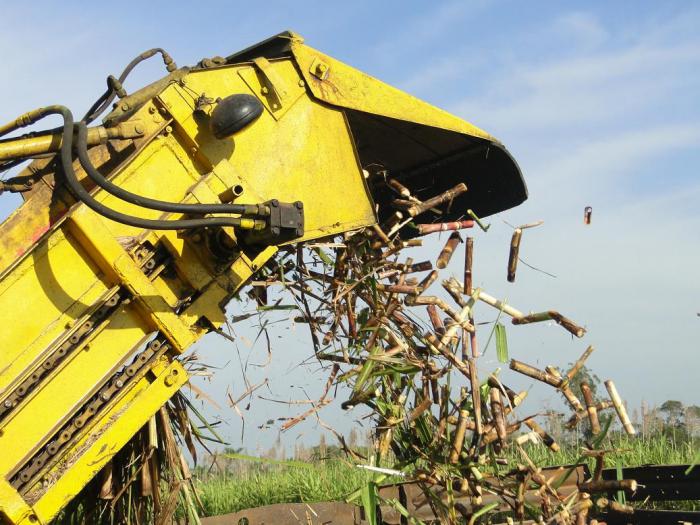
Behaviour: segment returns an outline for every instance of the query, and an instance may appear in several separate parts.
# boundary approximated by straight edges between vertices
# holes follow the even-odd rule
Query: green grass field
[[[197,475],[196,485],[207,515],[218,515],[275,503],[313,502],[341,500],[371,479],[372,474],[340,459],[333,459],[300,466],[258,463],[247,465],[246,472]],[[661,436],[647,438],[637,437],[633,438],[617,435],[607,442],[603,447],[619,451],[609,455],[606,466],[638,466],[646,464],[687,464],[692,462],[695,456],[694,449],[690,442],[677,442]],[[578,458],[578,446],[564,446],[560,452],[555,454],[545,447],[527,445],[527,452],[538,466],[547,466],[574,463]],[[697,511],[700,507],[690,505]]]

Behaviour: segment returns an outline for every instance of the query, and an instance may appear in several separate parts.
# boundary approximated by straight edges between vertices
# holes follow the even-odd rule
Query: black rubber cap
[[[263,113],[263,104],[255,97],[248,94],[235,94],[227,97],[220,101],[212,112],[211,117],[210,125],[212,132],[217,139],[223,139],[231,136],[238,132],[257,119]]]

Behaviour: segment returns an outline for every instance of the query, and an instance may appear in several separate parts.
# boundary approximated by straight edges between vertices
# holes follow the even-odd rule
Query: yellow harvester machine
[[[189,378],[177,358],[204,334],[221,326],[227,302],[283,245],[330,237],[383,221],[378,205],[395,196],[385,182],[386,173],[421,189],[415,196],[426,199],[464,181],[469,189],[452,203],[450,218],[458,218],[469,208],[482,217],[515,206],[528,196],[517,165],[496,139],[466,122],[368,76],[304,44],[300,36],[287,32],[233,55],[202,60],[197,66],[178,69],[165,52],[153,49],[134,60],[119,78],[109,77],[107,91],[79,123],[64,106],[48,106],[28,113],[0,128],[0,170],[31,158],[35,159],[22,172],[2,182],[2,190],[21,192],[25,202],[0,226],[0,308],[4,323],[0,360],[0,522],[11,524],[46,523],[55,517]],[[121,84],[134,64],[161,52],[169,75],[127,96]],[[53,113],[63,117],[64,127],[23,136],[14,131]],[[89,125],[107,106],[114,106],[101,125]],[[424,222],[447,219],[427,213]]]

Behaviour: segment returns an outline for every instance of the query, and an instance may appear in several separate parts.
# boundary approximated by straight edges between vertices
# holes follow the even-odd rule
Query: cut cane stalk
[[[433,270],[417,285],[421,293],[428,289],[438,278],[438,274],[437,270]]]
[[[402,197],[406,199],[410,199],[412,195],[409,189],[397,180],[392,178],[388,178],[386,182],[387,182],[388,186],[394,190]]]
[[[582,382],[580,386],[585,403],[587,412],[591,426],[591,431],[593,435],[599,434],[601,430],[597,412],[597,408],[590,387],[587,382]]]
[[[493,297],[486,293],[481,289],[479,293],[478,299],[487,304],[505,313],[510,316],[515,320],[517,318],[522,318],[526,316],[523,313],[504,302]]]
[[[468,358],[467,362],[470,374],[471,392],[475,426],[474,430],[476,434],[480,435],[484,433],[482,414],[481,409],[481,403],[480,386],[475,358]]]
[[[441,309],[455,321],[456,326],[448,328],[451,334],[450,338],[456,336],[457,328],[461,327],[470,332],[474,330],[473,326],[467,319],[467,314],[462,313],[470,308],[467,305],[461,312],[457,312],[440,298],[435,296],[419,296],[415,297],[407,298],[406,304],[411,306],[416,305],[435,305]]]
[[[580,401],[573,392],[569,386],[568,379],[564,379],[562,383],[560,390],[564,396],[567,401],[576,413],[584,410],[584,408]],[[563,379],[559,370],[555,367],[548,366],[544,368],[546,372],[552,375]]]
[[[509,406],[505,406],[505,414],[508,415],[510,411],[520,405],[527,396],[527,391],[522,391],[517,393],[507,386],[502,383],[495,374],[490,374],[487,381],[490,387],[499,389],[507,395],[509,403]]]
[[[459,306],[463,308],[467,303],[467,301],[462,294],[462,288],[460,284],[453,278],[442,281],[442,286],[448,293],[451,297]]]
[[[411,217],[415,217],[431,209],[453,200],[460,195],[467,191],[467,187],[465,183],[460,183],[451,189],[446,191],[439,195],[429,199],[419,204],[412,203],[412,206],[408,207],[406,210]]]
[[[506,431],[506,424],[503,412],[503,405],[501,399],[500,390],[496,388],[492,388],[489,393],[490,395],[490,400],[491,410],[496,430],[501,447],[505,447]]]
[[[432,262],[428,261],[422,261],[418,263],[413,264],[411,263],[412,259],[409,258],[405,263],[387,263],[387,267],[393,268],[405,274],[416,273],[433,270]]]
[[[616,411],[625,431],[629,435],[635,435],[636,432],[629,418],[622,400],[620,397],[614,384],[610,379],[604,382]]]
[[[594,350],[594,346],[589,346],[566,374],[567,380],[571,381],[582,367],[587,359],[591,355]]]
[[[517,360],[511,358],[510,364],[510,368],[515,371],[532,378],[550,385],[558,389],[563,383],[563,379],[552,375],[535,367],[533,367]]]
[[[445,327],[438,313],[436,304],[429,304],[427,307],[428,315],[434,330],[436,334],[440,335],[444,334]]]
[[[458,461],[463,447],[466,432],[469,421],[467,410],[460,410],[459,417],[449,457],[449,462],[455,465]]]
[[[535,419],[526,419],[525,424],[541,438],[544,444],[554,452],[559,452],[560,448],[551,435],[550,435],[533,420]]]
[[[372,228],[376,235],[381,239],[383,243],[387,245],[391,243],[391,241],[384,231],[381,229],[379,225],[373,223]]]
[[[584,411],[574,413],[571,417],[567,422],[565,426],[570,429],[575,427],[579,422],[587,416],[586,410],[582,410]],[[614,407],[612,401],[607,400],[603,400],[595,405],[596,411],[599,413],[604,410],[606,410]]]
[[[475,330],[469,334],[471,353],[472,358],[476,358],[479,357],[478,342],[476,332],[476,324],[473,316],[473,312],[470,312],[469,317],[469,321],[475,328]]]
[[[461,238],[460,233],[455,231],[450,235],[437,259],[436,264],[437,269],[443,269],[447,267],[458,244],[462,242]]]
[[[579,338],[583,337],[586,331],[585,329],[556,311],[550,310],[550,311],[535,313],[523,316],[513,316],[512,323],[516,325],[528,324],[538,322],[553,320],[572,334]]]
[[[417,419],[424,413],[432,406],[432,401],[429,397],[425,397],[421,403],[417,406],[414,409],[409,415],[408,418],[409,423],[413,422]]]
[[[481,442],[481,446],[482,448],[500,439],[495,426],[483,434]],[[517,421],[513,423],[506,426],[506,437],[510,435],[519,430],[522,424],[522,421]]]
[[[606,498],[598,498],[596,501],[596,506],[600,509],[607,509],[619,513],[630,515],[634,514],[634,508],[617,502]]]
[[[376,286],[377,290],[395,293],[413,295],[417,295],[420,293],[420,289],[418,286],[404,285],[396,285],[377,283]]]
[[[522,235],[522,229],[518,228],[514,232],[511,239],[509,256],[508,267],[507,280],[514,283],[516,274],[520,244]]]
[[[473,247],[474,241],[472,237],[466,237],[465,254],[464,279],[464,285],[463,290],[465,295],[471,296],[473,292],[472,288],[473,284],[472,278],[473,252]]]
[[[604,468],[605,460],[605,455],[611,451],[604,450],[596,450],[584,449],[581,454],[586,457],[590,457],[594,458],[595,462],[593,474],[592,481],[599,481],[602,477],[602,473]]]
[[[388,219],[379,226],[383,231],[388,232],[387,236],[391,237],[392,229],[404,219],[404,215],[401,211],[396,211],[392,213]]]
[[[416,225],[419,235],[425,235],[437,232],[450,231],[454,231],[464,229],[473,228],[474,224],[474,220],[465,220],[463,221],[459,221],[442,223],[424,224],[420,224]]]
[[[602,480],[585,482],[578,485],[579,491],[589,493],[610,492],[624,490],[631,492],[635,492],[638,487],[637,481],[633,479],[611,480]]]

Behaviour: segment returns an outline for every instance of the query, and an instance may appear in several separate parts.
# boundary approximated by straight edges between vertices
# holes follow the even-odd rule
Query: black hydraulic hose
[[[74,124],[73,116],[69,109],[64,106],[57,105],[44,108],[47,114],[60,114],[64,120],[62,142],[60,152],[60,159],[66,181],[72,193],[83,203],[99,214],[114,221],[138,228],[157,230],[177,230],[216,226],[231,226],[236,227],[241,225],[241,218],[233,218],[215,217],[200,219],[176,220],[157,220],[134,217],[111,209],[94,199],[78,180],[73,168],[72,147]]]
[[[130,62],[125,68],[117,80],[120,86],[126,79],[133,69],[140,63],[158,53],[162,55],[164,63],[169,73],[174,71],[177,67],[169,54],[161,48],[153,48],[141,54]],[[113,84],[108,82],[109,86],[106,92],[102,94],[88,111],[81,121],[88,123],[92,121],[100,115],[113,101],[117,94],[117,90]]]
[[[221,203],[211,204],[191,204],[163,201],[142,196],[124,189],[105,178],[94,166],[89,157],[87,146],[87,126],[81,122],[76,124],[78,129],[77,144],[77,152],[81,164],[90,178],[100,187],[125,201],[143,207],[168,212],[193,214],[226,213],[253,216],[265,216],[265,206],[236,204],[225,204]]]

